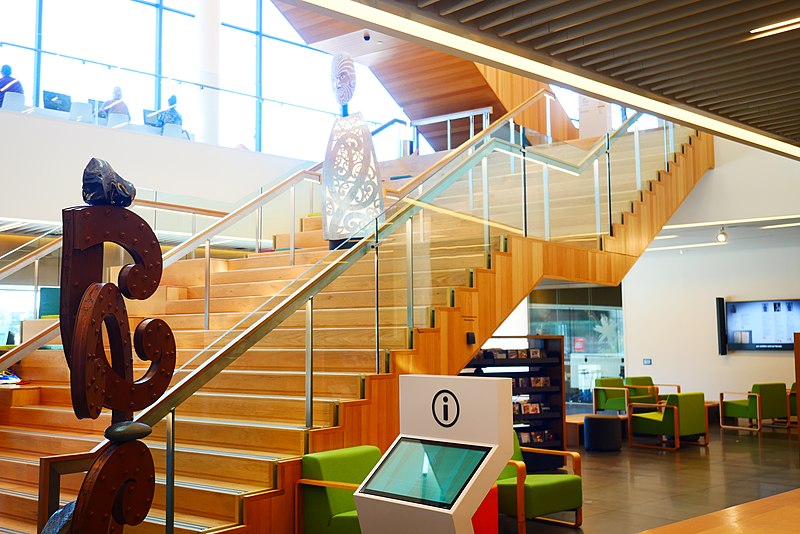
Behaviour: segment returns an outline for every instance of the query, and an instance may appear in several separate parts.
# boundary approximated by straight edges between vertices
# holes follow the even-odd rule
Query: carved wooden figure
[[[73,408],[78,418],[98,418],[104,406],[112,410],[112,425],[104,432],[110,442],[102,449],[83,482],[72,519],[71,533],[119,533],[127,525],[142,523],[150,508],[155,490],[155,469],[150,451],[141,440],[152,431],[147,425],[131,422],[134,413],[154,403],[167,389],[175,368],[176,350],[174,336],[168,325],[160,319],[145,319],[136,327],[132,341],[124,298],[143,300],[150,297],[158,287],[162,272],[162,258],[159,243],[153,231],[141,217],[123,207],[98,205],[70,208],[63,210],[64,232],[61,287],[61,333],[66,359],[70,368]],[[118,275],[118,284],[102,283],[103,263],[103,248],[106,241],[118,244],[132,256],[134,264],[124,266]],[[133,349],[141,360],[150,361],[150,367],[140,379],[134,381],[132,355]],[[105,344],[109,347],[110,357],[106,354]]]

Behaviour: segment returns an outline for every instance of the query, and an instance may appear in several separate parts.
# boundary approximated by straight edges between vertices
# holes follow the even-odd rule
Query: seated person
[[[113,91],[113,99],[104,102],[100,108],[98,114],[102,118],[106,118],[109,113],[115,113],[125,115],[129,121],[130,119],[130,114],[128,108],[123,99],[121,89],[120,87],[115,87]]]
[[[9,65],[3,65],[0,69],[0,74],[2,74],[2,78],[0,78],[0,107],[2,105],[4,98],[6,92],[11,92],[24,94],[24,92],[21,83],[16,79],[11,76],[12,70]]]
[[[173,124],[182,125],[182,115],[176,110],[177,100],[176,95],[171,95],[168,100],[168,107],[159,113],[158,120],[159,125],[163,128],[164,124]]]

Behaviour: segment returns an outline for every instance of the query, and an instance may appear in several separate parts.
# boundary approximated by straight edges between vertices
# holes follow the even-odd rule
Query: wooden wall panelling
[[[475,63],[478,69],[506,108],[511,109],[518,105],[542,88],[549,88],[548,84],[514,74],[486,65]],[[578,138],[578,131],[558,101],[553,101],[551,105],[551,130],[554,140],[569,140]],[[546,134],[546,107],[543,101],[522,113],[516,122],[543,134]]]

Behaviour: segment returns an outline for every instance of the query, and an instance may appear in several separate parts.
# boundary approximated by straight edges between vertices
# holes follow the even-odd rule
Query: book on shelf
[[[529,348],[528,351],[528,358],[534,359],[537,358],[541,358],[542,356],[541,350],[536,348]]]

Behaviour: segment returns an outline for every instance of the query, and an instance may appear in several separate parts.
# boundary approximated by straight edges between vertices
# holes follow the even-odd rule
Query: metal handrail
[[[447,188],[459,177],[456,172],[450,172],[448,177],[436,184],[413,202],[408,202],[378,228],[342,254],[336,261],[328,264],[314,277],[308,280],[249,327],[239,334],[171,388],[155,403],[138,414],[135,420],[152,426],[165,417],[193,394],[285,320],[305,305],[307,301],[322,291],[341,274],[372,249],[372,244],[383,240],[424,207],[426,199],[434,198]],[[498,145],[500,141],[493,139],[476,150],[462,165],[465,169],[484,157]],[[470,148],[471,142],[461,146],[465,151]]]
[[[1,268],[0,269],[0,280],[1,280],[9,276],[26,267],[35,261],[61,248],[62,244],[62,238],[58,237],[52,241]]]
[[[429,117],[411,121],[411,126],[413,127],[420,126],[464,118],[467,118],[471,116],[481,115],[485,113],[491,114],[493,111],[493,106],[489,106],[480,108],[447,114]]]
[[[396,190],[385,189],[387,194],[393,194],[398,197],[404,196],[434,174],[442,169],[463,154],[504,126],[508,121],[514,117],[544,96],[548,98],[554,98],[553,93],[546,89],[541,89],[504,115],[493,124],[476,135],[468,142],[463,144],[432,165],[413,180],[409,181],[400,188]]]

